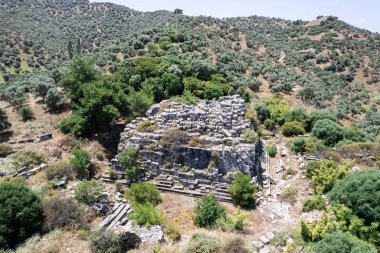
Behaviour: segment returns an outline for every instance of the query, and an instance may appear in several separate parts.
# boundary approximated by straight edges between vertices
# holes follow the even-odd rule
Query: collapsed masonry
[[[223,97],[216,100],[198,100],[196,105],[175,101],[164,101],[151,107],[144,117],[137,118],[128,124],[121,136],[119,147],[119,153],[129,147],[135,147],[138,151],[141,177],[145,180],[155,180],[158,189],[195,196],[201,196],[213,192],[222,201],[232,201],[227,191],[229,185],[238,171],[244,172],[252,177],[252,183],[262,183],[261,172],[262,146],[260,141],[256,144],[248,143],[243,136],[253,131],[251,121],[245,118],[246,107],[243,99],[236,95]],[[122,183],[129,184],[125,178],[125,174],[117,159],[112,159],[112,166],[118,170],[116,181]],[[115,181],[106,174],[102,177],[104,181]]]

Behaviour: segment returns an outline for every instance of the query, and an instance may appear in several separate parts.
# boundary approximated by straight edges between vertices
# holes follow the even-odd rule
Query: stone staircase
[[[157,177],[157,181],[154,183],[159,190],[164,191],[196,197],[201,197],[206,195],[210,193],[214,193],[219,201],[232,203],[232,199],[228,192],[228,187],[221,184],[220,185],[208,184],[197,184],[195,189],[191,190],[190,189],[186,189],[181,185],[174,185],[173,180],[174,182],[174,176],[161,174],[161,175]]]
[[[128,215],[132,210],[130,204],[116,203],[113,208],[108,215],[99,225],[99,227],[102,227],[110,229],[117,228],[117,227],[125,225],[128,221]]]

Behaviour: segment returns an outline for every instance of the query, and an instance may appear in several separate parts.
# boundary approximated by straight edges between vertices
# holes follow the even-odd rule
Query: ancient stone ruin
[[[243,99],[237,95],[222,97],[217,100],[198,100],[197,104],[181,103],[175,100],[162,102],[151,107],[144,117],[137,118],[129,123],[122,134],[119,146],[119,153],[129,147],[135,147],[139,155],[140,173],[143,180],[153,180],[159,189],[168,191],[196,196],[201,196],[211,192],[215,193],[218,198],[223,201],[232,201],[226,189],[239,171],[251,175],[253,183],[262,183],[261,171],[262,147],[261,141],[250,142],[246,135],[255,135],[251,121],[245,118],[246,108]],[[117,177],[112,179],[108,174],[103,176],[103,181],[114,181],[127,184],[131,182],[125,179],[125,174],[117,159],[112,159],[112,166],[118,170]]]

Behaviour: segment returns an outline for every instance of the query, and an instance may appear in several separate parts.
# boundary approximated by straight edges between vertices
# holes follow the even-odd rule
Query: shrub
[[[353,210],[354,214],[365,220],[366,224],[368,225],[374,222],[380,223],[380,207],[379,203],[380,195],[380,171],[376,170],[369,170],[365,171],[359,171],[348,174],[334,186],[329,196],[332,202],[344,204],[344,205]]]
[[[62,109],[67,105],[67,101],[66,97],[63,92],[60,91],[55,88],[50,88],[47,92],[47,93],[44,99],[44,102],[49,109],[56,111],[58,111]]]
[[[21,117],[23,121],[27,121],[33,119],[34,117],[34,113],[32,109],[28,106],[24,106],[20,108],[18,112]]]
[[[307,116],[304,108],[297,108],[290,110],[285,116],[285,121],[288,122],[296,121],[301,122],[305,121],[307,118]]]
[[[312,129],[312,134],[319,139],[323,140],[326,145],[329,146],[333,146],[340,141],[343,137],[343,132],[342,128],[338,124],[333,121],[329,119],[321,119],[323,120],[318,120],[314,125]]]
[[[103,188],[99,182],[94,180],[89,180],[91,181],[81,181],[79,182],[74,190],[74,195],[77,200],[82,203],[84,203],[90,205],[95,203],[100,199]]]
[[[1,132],[9,128],[11,125],[8,120],[8,117],[5,111],[1,107],[0,110],[0,132]]]
[[[221,206],[219,204],[215,195],[211,194],[209,194],[197,200],[197,203],[195,209],[195,215],[193,219],[196,225],[200,227],[213,227],[216,223],[216,221],[220,218],[225,218],[226,214],[225,209]]]
[[[115,234],[112,230],[108,230],[103,228],[93,232],[90,236],[89,240],[90,244],[91,252],[96,253],[124,253],[127,251],[137,247],[142,240],[135,235],[131,233],[127,233],[122,235]]]
[[[315,210],[324,210],[326,207],[326,203],[324,199],[319,195],[315,197],[316,198],[306,200],[303,204],[303,212],[307,212]]]
[[[267,108],[266,104],[262,103],[258,104],[256,104],[255,107],[256,114],[258,118],[261,122],[264,122],[269,116],[269,112]]]
[[[65,176],[69,178],[69,179],[73,179],[73,176],[74,172],[72,167],[67,161],[61,160],[49,165],[48,169],[44,170],[44,174],[47,180],[52,180],[55,178],[61,178]]]
[[[142,225],[147,226],[145,227],[150,227],[153,225],[161,225],[163,222],[163,215],[161,211],[156,209],[154,205],[149,202],[147,202],[143,204],[134,204],[132,213],[128,217],[133,220],[135,224]]]
[[[232,198],[235,205],[245,208],[250,208],[255,206],[255,194],[257,190],[255,185],[251,183],[251,179],[250,176],[244,174],[240,172],[239,172],[230,186],[228,190]]]
[[[290,122],[287,122],[283,125],[282,130],[283,135],[288,137],[291,136],[303,134],[305,133],[305,128],[304,130],[303,124],[302,122],[294,121]]]
[[[321,194],[326,193],[331,190],[336,182],[344,177],[348,171],[348,166],[339,166],[336,162],[329,160],[323,160],[321,161],[312,161],[307,164],[305,168],[308,176],[311,180],[317,194]]]
[[[130,169],[136,166],[137,166],[137,152],[135,148],[133,147],[129,147],[125,149],[120,153],[117,155],[118,159],[121,165],[125,170]]]
[[[352,236],[340,232],[328,233],[325,238],[318,242],[314,247],[315,252],[322,253],[334,253],[338,252],[359,253],[376,253],[377,251],[374,246],[365,242],[355,238]]]
[[[305,138],[300,137],[295,139],[294,139],[292,143],[291,144],[291,149],[295,152],[305,152],[306,150],[306,142]]]
[[[67,225],[75,221],[79,216],[79,207],[77,203],[73,198],[60,196],[56,195],[51,197],[47,197],[43,202],[44,220],[44,231],[51,231],[55,229],[55,228],[59,228]]]
[[[228,240],[222,248],[222,252],[227,253],[249,253],[251,252],[248,248],[245,241],[240,238],[235,238]]]
[[[293,205],[297,200],[298,190],[298,189],[292,187],[288,187],[290,188],[287,188],[281,193],[279,197],[280,201],[286,201]]]
[[[144,120],[146,121],[141,122],[136,128],[137,131],[142,132],[153,132],[157,127],[157,125],[153,124],[148,120]]]
[[[40,200],[32,191],[22,184],[5,182],[0,184],[0,248],[12,248],[26,239],[33,234],[41,230],[43,223],[43,213],[42,204]]]
[[[270,146],[269,146],[267,150],[269,156],[273,158],[274,157],[277,155],[277,151],[278,151],[276,146],[274,145]]]
[[[4,157],[10,154],[13,150],[12,146],[7,144],[0,143],[0,157]]]
[[[243,137],[247,143],[252,143],[254,144],[258,142],[259,141],[259,137],[257,133],[250,129],[246,129],[242,135],[242,139]]]
[[[276,128],[276,122],[274,120],[270,119],[266,119],[264,122],[264,124],[265,128],[271,131],[274,131]]]
[[[44,155],[35,151],[31,150],[22,150],[11,156],[12,160],[12,164],[14,165],[16,169],[19,169],[25,166],[31,167],[39,165],[46,162]]]
[[[132,201],[132,202],[140,204],[151,203],[155,205],[160,204],[161,200],[160,192],[154,184],[142,182],[138,182],[140,183],[135,183],[131,185],[130,189],[126,192],[126,198]]]
[[[71,156],[70,163],[74,168],[79,178],[82,178],[89,177],[91,166],[91,161],[90,156],[88,152],[79,148],[75,148],[72,152]]]
[[[168,238],[169,238],[173,241],[177,241],[180,240],[181,236],[181,235],[178,229],[178,225],[175,222],[171,221],[166,221],[165,223],[165,227],[164,232]]]
[[[193,234],[186,248],[186,253],[201,253],[199,252],[206,253],[213,253],[217,252],[220,248],[219,243],[220,245],[220,242],[216,237],[204,234],[205,233],[195,233],[197,234]]]
[[[65,118],[60,121],[59,126],[60,129],[63,133],[68,134],[70,133],[77,137],[86,135],[85,125],[87,124],[86,120],[83,116],[78,113],[74,113],[70,116]]]

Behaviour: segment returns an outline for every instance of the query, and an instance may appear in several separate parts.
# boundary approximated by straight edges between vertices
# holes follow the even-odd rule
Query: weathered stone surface
[[[196,105],[175,101],[164,101],[151,107],[146,114],[146,117],[139,117],[129,123],[125,128],[120,140],[118,151],[122,152],[125,148],[133,147],[137,149],[141,166],[140,173],[141,179],[148,180],[156,178],[155,182],[158,188],[169,191],[178,191],[195,196],[210,192],[215,192],[219,198],[228,198],[228,192],[220,192],[221,189],[227,189],[235,174],[240,171],[257,178],[256,182],[261,184],[261,161],[260,156],[263,149],[261,145],[246,143],[242,135],[245,130],[252,129],[250,120],[244,118],[246,109],[243,99],[238,95],[221,97],[216,100],[198,100]],[[154,130],[149,132],[137,131],[139,124],[146,120],[155,125]],[[117,160],[112,160],[111,165],[119,168]],[[171,180],[163,179],[160,175],[171,176]]]

